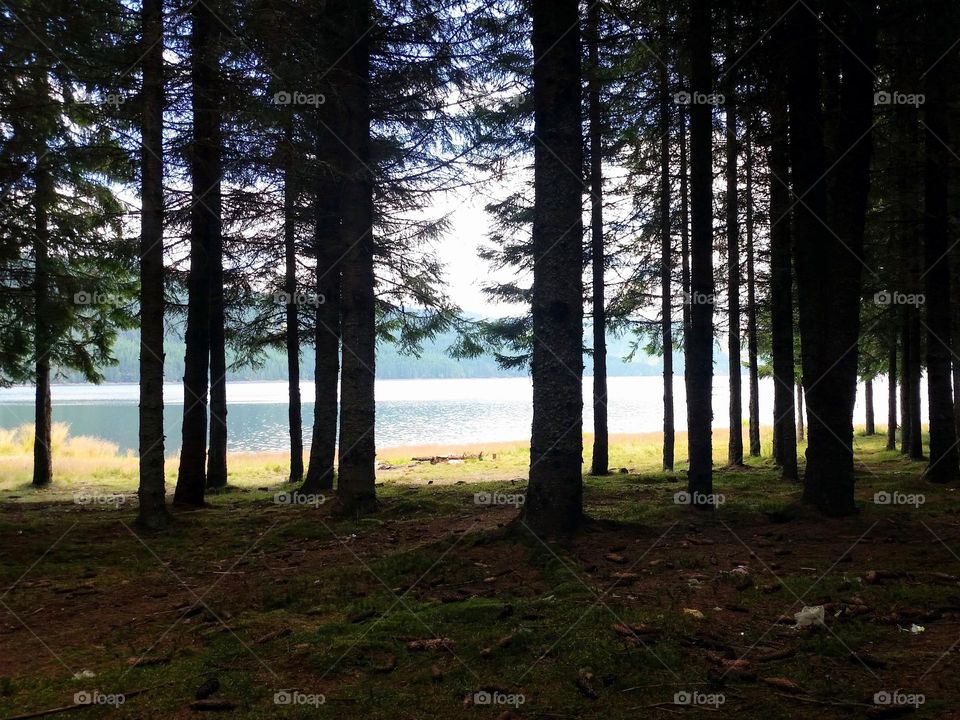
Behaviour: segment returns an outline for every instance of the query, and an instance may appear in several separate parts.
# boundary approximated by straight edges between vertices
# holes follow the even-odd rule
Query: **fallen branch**
[[[788,699],[814,704],[834,707],[851,708],[872,708],[876,706],[861,703],[836,701],[825,700],[821,700],[800,695],[794,695],[776,692],[775,695]]]
[[[434,464],[446,463],[452,461],[478,460],[482,460],[484,454],[469,454],[464,453],[457,455],[447,455],[425,456],[414,457],[410,459],[415,462],[427,462]]]

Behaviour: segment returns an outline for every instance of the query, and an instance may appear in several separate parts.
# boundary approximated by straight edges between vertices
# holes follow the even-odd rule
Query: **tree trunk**
[[[726,231],[727,253],[728,295],[729,418],[728,464],[732,466],[743,466],[742,399],[740,309],[740,234],[738,180],[738,145],[736,112],[734,104],[735,80],[730,79],[727,89],[725,134],[726,138]],[[728,12],[727,30],[732,43],[734,28],[733,12],[731,8]],[[732,55],[728,60],[733,61]]]
[[[827,186],[821,181],[828,170],[825,155],[821,104],[820,47],[815,11],[794,7],[788,14],[787,21],[792,44],[788,69],[788,93],[790,113],[790,151],[792,174],[793,196],[805,199],[802,203],[793,203],[794,259],[796,270],[800,323],[803,388],[814,392],[814,403],[817,399],[814,386],[828,368],[823,359],[828,353],[825,333],[827,320],[822,301],[818,302],[815,286],[817,282],[815,264],[818,258],[822,264],[830,251],[819,223],[827,214]],[[811,425],[811,436],[807,451],[807,476],[817,479],[817,463],[823,464],[824,458],[816,456],[824,441],[821,436],[829,432],[821,421],[816,428]],[[799,385],[797,391],[797,435],[801,440],[804,436],[803,398]],[[852,471],[847,470],[847,459],[837,456],[837,477],[841,482],[852,478]],[[827,293],[830,288],[823,282],[822,292]],[[844,446],[834,440],[839,449]]]
[[[890,346],[887,377],[888,387],[888,409],[887,432],[887,439],[886,450],[896,450],[897,426],[897,351],[896,336],[894,335]]]
[[[830,517],[854,514],[853,419],[857,380],[860,296],[864,225],[866,216],[873,105],[873,76],[871,68],[874,40],[873,6],[866,0],[845,4],[839,41],[842,77],[837,149],[840,157],[827,165],[823,130],[818,18],[806,7],[794,7],[790,13],[792,48],[790,70],[791,151],[795,194],[804,200],[795,207],[795,253],[799,298],[803,380],[810,423],[803,500]],[[828,207],[825,176],[832,172],[833,202]],[[824,217],[833,231],[824,228]]]
[[[952,362],[953,396],[955,431],[960,438],[960,249],[954,244],[950,252],[951,275],[950,286],[951,340],[953,345]],[[956,215],[958,209],[953,209],[953,214]]]
[[[164,89],[163,85],[162,0],[144,0],[142,8],[142,44],[145,49],[142,60],[141,180],[140,292],[139,421],[139,509],[137,523],[140,528],[159,531],[168,525],[169,517],[165,501],[163,402],[164,358],[164,285],[162,126]]]
[[[54,184],[46,156],[46,148],[40,148],[36,154],[34,204],[34,253],[35,269],[34,286],[35,324],[35,430],[33,454],[34,459],[32,484],[38,488],[52,483],[52,414],[50,385],[51,363],[50,357],[54,341],[50,327],[49,290],[50,281],[48,212],[55,192]],[[45,100],[49,90],[45,80],[41,83]]]
[[[749,379],[749,452],[751,457],[761,457],[759,398],[759,376],[758,353],[755,261],[753,189],[753,157],[750,130],[748,125],[746,140],[746,242],[748,295],[747,320],[747,336]]]
[[[918,136],[918,110],[904,103],[892,109],[895,145],[898,149],[898,167],[894,178],[896,219],[898,227],[898,289],[905,294],[921,293],[920,269],[922,216],[918,209],[922,202],[919,190],[924,183],[916,160],[923,155]],[[901,452],[914,459],[921,459],[923,455],[923,442],[920,425],[921,365],[921,328],[917,309],[914,305],[903,304],[894,306],[898,315],[901,340],[901,387],[900,391],[901,411]],[[897,63],[892,69],[892,78],[895,86],[901,88],[919,87],[921,82],[915,63]],[[920,31],[919,24],[903,23],[897,28],[900,41],[907,41]]]
[[[949,176],[951,159],[944,149],[950,142],[949,107],[952,61],[942,56],[952,48],[955,38],[951,37],[957,24],[951,22],[955,13],[950,2],[934,0],[925,7],[925,46],[927,53],[925,64],[931,67],[926,76],[924,204],[925,215],[923,224],[924,242],[926,309],[926,360],[928,391],[929,433],[929,462],[924,477],[931,482],[944,483],[956,480],[960,472],[952,390],[949,250],[951,244],[949,222]]]
[[[686,106],[681,105],[678,114],[680,122],[679,138],[680,142],[680,210],[681,220],[680,224],[681,242],[681,288],[684,299],[682,314],[683,329],[684,375],[686,380],[687,342],[691,322],[690,307],[690,256],[688,170],[687,127]]]
[[[909,327],[908,337],[910,348],[908,357],[909,361],[908,378],[908,391],[909,395],[907,404],[908,420],[910,428],[909,437],[908,456],[912,459],[919,460],[923,459],[923,446],[921,404],[922,379],[921,340],[921,323],[918,310],[909,306],[904,306],[908,310],[907,319]]]
[[[548,535],[572,533],[582,522],[582,229],[582,195],[581,82],[579,10],[578,0],[532,0],[534,135],[535,160],[534,165],[533,277],[532,302],[533,342],[531,369],[533,384],[533,414],[528,491],[523,510],[524,521],[535,533]]]
[[[593,389],[594,439],[591,475],[606,475],[609,471],[608,425],[607,410],[607,368],[605,294],[605,256],[603,222],[602,131],[602,112],[600,100],[599,59],[599,3],[591,3],[587,8],[586,39],[589,55],[588,101],[590,141],[591,240],[592,298],[593,330]]]
[[[342,160],[346,152],[339,138],[344,132],[340,120],[345,114],[340,100],[332,93],[328,101],[317,109],[313,140],[318,161],[318,173],[314,179],[314,228],[313,247],[316,260],[315,288],[318,295],[315,310],[314,346],[315,350],[314,380],[315,386],[313,425],[309,461],[302,491],[315,494],[333,488],[336,447],[338,432],[338,403],[341,342],[341,260],[344,254],[340,229],[340,200],[345,173]],[[322,64],[332,63],[345,52],[353,41],[332,29],[338,21],[330,26],[325,58]],[[328,6],[331,19],[339,17],[340,7]],[[338,85],[338,74],[334,70],[330,79],[331,87]],[[341,47],[332,47],[342,41],[349,43]]]
[[[797,383],[796,390],[796,402],[797,416],[796,420],[797,424],[797,433],[798,441],[801,442],[805,440],[805,422],[804,399],[803,383]]]
[[[342,266],[342,367],[337,502],[336,511],[341,514],[365,513],[376,508],[375,476],[375,370],[376,326],[375,307],[373,178],[369,172],[371,115],[370,110],[370,53],[368,28],[372,19],[371,0],[357,0],[351,7],[347,20],[350,36],[354,41],[344,61],[349,74],[347,85],[342,89],[345,114],[343,135],[350,152],[345,155],[346,176],[343,187],[341,241],[347,250]]]
[[[288,381],[288,424],[290,443],[290,465],[289,482],[298,483],[303,480],[303,446],[302,409],[300,387],[300,360],[296,239],[295,212],[294,164],[296,160],[294,153],[291,121],[286,130],[284,165],[284,243],[285,265],[285,335]]]
[[[221,19],[214,14],[211,26],[213,34],[210,50],[213,54],[208,94],[211,101],[209,105],[210,190],[203,199],[209,207],[209,262],[210,302],[209,318],[210,330],[210,427],[206,487],[218,488],[227,486],[227,420],[225,322],[222,219],[221,212],[222,141],[220,108],[223,97],[219,75],[221,28]],[[213,12],[220,11],[215,5]]]
[[[789,480],[799,480],[797,462],[797,422],[802,428],[802,418],[795,418],[794,386],[800,396],[800,387],[795,380],[793,293],[791,214],[791,197],[788,183],[790,170],[787,108],[783,81],[774,77],[770,115],[771,148],[769,156],[770,178],[769,201],[770,225],[770,285],[771,347],[774,387],[774,460],[781,468],[782,478]],[[778,32],[777,39],[784,42]]]
[[[227,486],[227,421],[226,376],[225,315],[223,288],[224,276],[219,196],[219,181],[216,193],[214,229],[211,235],[210,273],[210,419],[207,473],[207,488],[221,488]],[[219,166],[219,150],[217,160]]]
[[[36,487],[42,487],[52,483],[52,410],[50,386],[50,364],[48,359],[42,358],[35,363],[35,418],[34,459],[32,485]],[[38,287],[43,286],[41,281]]]
[[[952,366],[953,386],[954,420],[955,426],[958,437],[960,437],[960,363],[955,354]]]
[[[206,475],[207,406],[211,348],[211,302],[212,268],[220,241],[220,144],[218,74],[219,62],[217,19],[207,3],[198,3],[192,7],[192,30],[193,138],[191,159],[192,193],[187,322],[185,334],[184,403],[181,450],[178,477],[174,498],[175,504],[203,507]]]
[[[673,266],[671,232],[670,140],[670,102],[668,69],[662,64],[659,71],[660,113],[660,199],[659,218],[661,246],[661,333],[663,356],[663,470],[672,472],[674,468],[675,438],[673,375],[673,335],[672,278]]]
[[[684,388],[688,390],[689,344],[691,321],[690,255],[689,195],[688,182],[687,113],[686,106],[680,105],[678,111],[679,126],[680,186],[681,283],[682,303],[682,348],[684,363]]]
[[[690,158],[691,162],[691,292],[689,300],[691,304],[690,335],[687,346],[687,404],[689,465],[688,490],[694,507],[713,509],[712,459],[713,305],[714,301],[712,204],[712,106],[701,101],[691,104]],[[712,25],[710,0],[692,0],[688,47],[691,61],[692,97],[702,99],[710,96],[712,89]]]
[[[319,295],[315,321],[315,392],[314,415],[309,463],[302,491],[313,492],[332,488],[337,436],[339,366],[341,323],[340,313],[341,271],[339,261],[342,254],[339,230],[338,190],[340,183],[336,179],[327,178],[319,184],[316,199],[315,235],[316,269],[316,287]]]
[[[909,322],[906,315],[906,305],[900,308],[900,327],[899,331],[901,346],[900,371],[900,420],[901,439],[900,454],[909,455],[912,440],[910,437],[912,426],[910,409],[911,397],[910,385],[911,365],[909,357],[911,345],[909,333]]]
[[[318,173],[314,178],[314,228],[313,247],[316,260],[316,281],[317,301],[314,334],[314,378],[313,434],[310,444],[310,460],[302,488],[303,492],[318,493],[332,488],[337,445],[337,423],[340,370],[340,301],[342,268],[340,262],[345,253],[340,230],[340,201],[345,176],[344,157],[350,157],[339,138],[345,133],[342,120],[346,113],[338,93],[331,93],[328,102],[317,108],[314,141],[318,163]],[[324,32],[329,35],[325,44],[326,55],[320,67],[333,63],[349,49],[354,40],[335,30],[344,2],[326,6],[330,24],[324,25]],[[338,70],[332,70],[329,79],[331,89],[345,83]]]
[[[875,424],[873,380],[866,380],[864,384],[866,420],[865,433],[868,437],[876,434]]]

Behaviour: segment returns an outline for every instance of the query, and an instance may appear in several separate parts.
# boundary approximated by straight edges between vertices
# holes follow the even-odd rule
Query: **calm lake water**
[[[529,378],[497,378],[493,379],[443,379],[379,380],[376,385],[378,422],[375,438],[379,447],[425,444],[451,444],[528,439],[531,420],[531,386]],[[94,436],[116,443],[122,451],[138,448],[138,387],[132,383],[99,385],[55,385],[52,390],[54,422],[69,423],[71,434]],[[281,382],[228,382],[229,451],[282,451],[288,449],[286,384]],[[611,433],[657,432],[662,429],[662,380],[658,377],[609,377],[608,412]],[[33,421],[33,389],[29,387],[0,388],[0,428],[12,428]],[[167,453],[178,452],[183,398],[182,384],[165,384],[165,425]],[[727,377],[715,377],[713,401],[714,427],[727,427],[728,400]],[[761,424],[772,425],[773,381],[768,378],[760,383]],[[309,447],[313,408],[313,384],[304,382],[302,389],[305,444]],[[675,402],[678,431],[686,428],[683,378],[675,378]],[[877,424],[886,424],[886,384],[874,382]],[[593,425],[590,377],[584,379],[584,429],[589,432]],[[856,422],[864,422],[862,387],[856,413]],[[746,377],[744,373],[744,416],[747,410]]]

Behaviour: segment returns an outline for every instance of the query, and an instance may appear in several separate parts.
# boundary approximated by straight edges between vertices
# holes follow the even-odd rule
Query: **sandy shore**
[[[529,439],[519,440],[494,441],[477,443],[439,444],[434,443],[376,448],[379,459],[396,458],[408,458],[414,456],[433,456],[451,454],[476,454],[480,452],[489,453],[529,448]],[[662,432],[650,432],[649,433],[613,434],[609,436],[610,443],[657,444],[662,443]],[[584,434],[584,448],[589,449],[593,441],[593,434]],[[686,433],[677,433],[678,442],[686,437]]]

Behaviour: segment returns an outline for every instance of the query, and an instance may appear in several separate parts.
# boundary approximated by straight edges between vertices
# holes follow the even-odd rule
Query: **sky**
[[[524,311],[520,305],[492,303],[482,291],[483,286],[492,282],[513,279],[513,272],[507,269],[494,274],[488,262],[478,257],[478,248],[487,244],[487,236],[492,218],[483,210],[490,197],[469,191],[448,192],[435,206],[436,213],[452,212],[450,219],[451,229],[435,246],[438,255],[445,267],[448,294],[463,310],[489,317],[500,317]],[[497,191],[491,190],[490,195]]]

